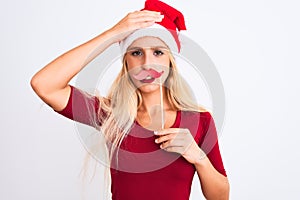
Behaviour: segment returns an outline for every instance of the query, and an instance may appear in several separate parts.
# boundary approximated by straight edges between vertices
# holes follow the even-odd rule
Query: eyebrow
[[[154,46],[152,47],[132,47],[127,50],[128,51],[138,50],[145,49],[153,49],[151,50],[157,49],[161,49],[168,50],[168,48],[164,46]]]

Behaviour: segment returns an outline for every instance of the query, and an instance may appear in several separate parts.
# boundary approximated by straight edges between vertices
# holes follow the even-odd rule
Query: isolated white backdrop
[[[300,82],[298,77],[300,72],[299,51],[300,42],[299,13],[299,4],[296,0],[276,1],[267,0],[239,1],[167,1],[184,12],[188,29],[188,35],[206,51],[215,64],[223,81],[226,97],[226,118],[220,140],[221,151],[231,186],[231,199],[300,199],[299,184],[300,153],[297,147],[300,140],[298,126],[299,122]],[[80,171],[85,151],[79,139],[73,122],[55,113],[34,94],[29,83],[33,74],[62,53],[92,38],[113,25],[128,12],[142,8],[144,2],[140,0],[97,1],[93,0],[82,1],[72,0],[31,0],[23,1],[19,0],[5,1],[1,0],[0,13],[1,30],[0,34],[1,76],[1,125],[0,154],[1,158],[0,173],[0,199],[10,200],[25,199],[39,200],[44,199],[79,200],[84,196],[88,199],[100,199],[103,192],[102,166],[98,166],[96,177],[92,183],[85,186],[85,195],[82,195],[82,185],[78,175]],[[195,200],[201,197],[199,182],[195,179],[190,199]]]

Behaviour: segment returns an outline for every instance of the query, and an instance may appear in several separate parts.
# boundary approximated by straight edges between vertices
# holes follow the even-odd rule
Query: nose
[[[144,69],[148,69],[147,70],[151,68],[151,66],[153,63],[153,55],[151,49],[145,49],[144,52],[144,58],[143,62],[144,60],[143,65]]]

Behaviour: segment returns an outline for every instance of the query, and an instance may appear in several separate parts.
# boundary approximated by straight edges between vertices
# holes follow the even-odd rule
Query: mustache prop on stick
[[[165,119],[164,112],[163,99],[162,82],[162,75],[164,72],[165,71],[157,72],[157,71],[153,69],[148,69],[150,70],[143,70],[138,73],[139,74],[134,74],[132,75],[135,79],[140,81],[146,79],[149,75],[152,78],[159,78],[160,90],[160,100],[161,118],[161,129],[164,129],[164,123]],[[155,121],[155,119],[153,116],[152,123],[154,119]],[[153,127],[151,128],[158,129],[154,127]],[[152,125],[154,125],[153,123]]]
[[[143,70],[137,74],[134,74],[133,77],[138,80],[142,80],[148,77],[149,76],[153,77],[151,78],[156,78],[161,77],[161,76],[164,72],[165,71],[160,72],[156,72],[158,71],[151,69],[149,70]]]

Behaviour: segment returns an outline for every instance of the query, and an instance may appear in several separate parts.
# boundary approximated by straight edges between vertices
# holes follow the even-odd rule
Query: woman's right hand
[[[120,42],[133,32],[138,29],[148,27],[152,25],[156,22],[161,22],[164,16],[160,14],[160,12],[145,10],[141,11],[138,11],[132,12],[128,14],[114,26],[110,29],[108,31],[112,33],[116,42]]]

